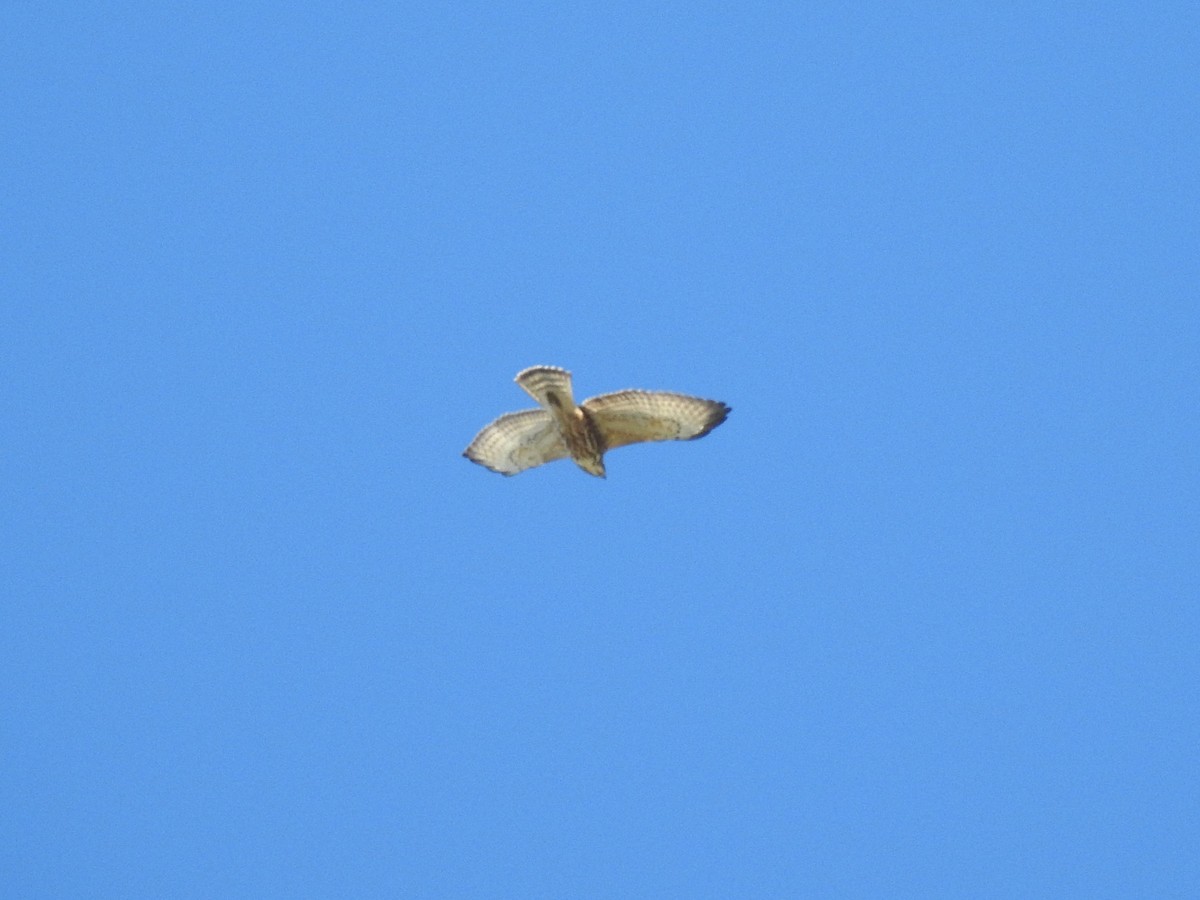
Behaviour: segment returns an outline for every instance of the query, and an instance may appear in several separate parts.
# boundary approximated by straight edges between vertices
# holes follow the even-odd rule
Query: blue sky
[[[1184,896],[1200,882],[1199,656],[1200,239],[1200,15],[1193,4],[359,4],[8,4],[0,16],[4,118],[0,151],[1,439],[0,866],[9,897],[347,897]],[[602,482],[563,462],[505,480],[459,456],[492,417],[529,405],[512,375],[543,362],[572,369],[578,397],[629,387],[673,389],[729,402],[731,419],[701,442],[618,449]]]

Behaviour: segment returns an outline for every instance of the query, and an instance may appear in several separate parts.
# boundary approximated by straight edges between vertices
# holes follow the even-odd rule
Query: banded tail
[[[572,392],[571,373],[564,369],[550,366],[534,366],[521,371],[515,378],[516,383],[544,408],[551,411],[559,410],[563,411],[573,409],[575,405]]]

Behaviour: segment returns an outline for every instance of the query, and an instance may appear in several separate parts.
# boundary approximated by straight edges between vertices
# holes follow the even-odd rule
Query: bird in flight
[[[539,408],[504,414],[481,430],[462,455],[496,472],[509,476],[552,461],[569,457],[587,473],[605,478],[604,454],[611,449],[640,442],[699,439],[724,421],[731,410],[725,403],[672,392],[628,390],[598,395],[576,405],[572,395],[571,373],[559,367],[537,366],[520,371],[514,381],[539,404]]]

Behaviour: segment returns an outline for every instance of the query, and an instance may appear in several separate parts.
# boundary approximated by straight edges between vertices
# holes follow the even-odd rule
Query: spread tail
[[[552,411],[558,409],[572,409],[575,405],[572,394],[571,374],[564,369],[550,366],[534,366],[521,371],[515,378],[516,383],[544,408]]]

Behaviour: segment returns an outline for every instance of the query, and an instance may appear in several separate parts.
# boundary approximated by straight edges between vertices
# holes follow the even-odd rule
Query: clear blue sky
[[[190,4],[6,3],[0,21],[4,108],[0,149],[0,500],[0,879],[10,897],[1156,897],[1191,895],[1200,881],[1200,478],[1200,16],[1194,3]],[[729,402],[731,419],[702,441],[616,450],[604,482],[562,462],[506,480],[459,456],[480,426],[529,403],[511,377],[541,362],[573,370],[578,396],[636,386],[684,391]]]

